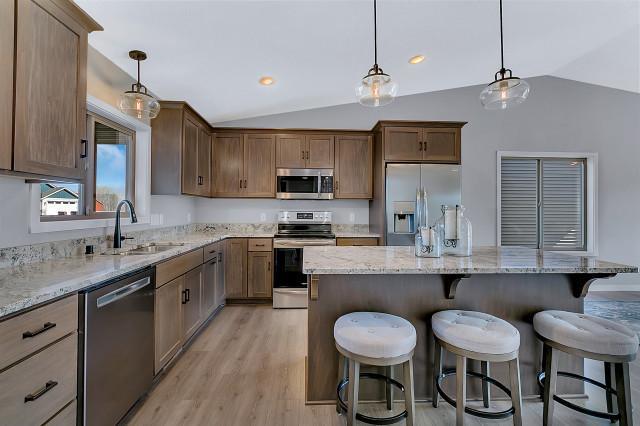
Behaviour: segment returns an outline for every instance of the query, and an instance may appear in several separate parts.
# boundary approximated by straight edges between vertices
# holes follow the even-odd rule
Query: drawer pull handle
[[[264,244],[255,244],[256,247],[263,247],[266,245]]]
[[[44,384],[46,385],[34,393],[26,395],[24,399],[25,403],[34,401],[36,400],[49,391],[59,384],[58,383],[58,382],[51,380]]]
[[[43,326],[43,327],[37,330],[33,331],[27,331],[23,333],[23,339],[34,337],[42,333],[55,327],[56,327],[56,323],[46,322]]]
[[[209,255],[210,254],[216,253],[216,250],[213,250],[209,251]]]

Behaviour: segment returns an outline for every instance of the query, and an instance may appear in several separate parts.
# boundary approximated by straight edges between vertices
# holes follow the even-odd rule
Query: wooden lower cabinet
[[[217,255],[206,262],[203,266],[202,295],[202,311],[205,318],[209,316],[216,308],[216,292],[218,276],[218,256]]]
[[[272,270],[273,258],[273,252],[257,251],[259,252],[249,252],[247,257],[248,271],[247,281],[248,292],[247,296],[250,298],[268,298],[272,297],[273,269]]]
[[[202,266],[188,272],[184,277],[184,286],[181,303],[182,309],[183,341],[188,340],[196,331],[202,322],[202,311],[201,307],[202,295]]]
[[[378,246],[378,238],[370,237],[358,237],[352,238],[338,237],[336,240],[336,245],[339,246]]]
[[[77,423],[77,402],[78,401],[74,400],[51,419],[45,423],[45,426],[75,426]]]
[[[182,293],[185,280],[185,276],[181,276],[156,289],[155,298],[155,371],[156,375],[180,349],[182,344]]]
[[[247,297],[247,239],[231,239],[226,241],[224,264],[225,270],[225,292],[227,298],[243,298]]]

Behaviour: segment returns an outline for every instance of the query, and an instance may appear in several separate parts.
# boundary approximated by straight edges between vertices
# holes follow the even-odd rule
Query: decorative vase
[[[441,256],[441,247],[440,236],[434,227],[420,227],[415,235],[415,255],[418,257],[422,257],[437,258]]]
[[[442,205],[442,215],[435,224],[439,235],[442,247],[442,254],[456,256],[471,256],[472,252],[472,227],[471,223],[464,213],[465,209],[462,205],[450,206]]]

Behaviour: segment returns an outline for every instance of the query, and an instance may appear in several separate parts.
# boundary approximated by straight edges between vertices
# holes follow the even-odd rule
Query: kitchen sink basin
[[[162,242],[157,243],[151,243],[141,244],[133,247],[129,247],[120,249],[110,249],[102,253],[104,255],[116,255],[120,256],[137,255],[147,255],[159,253],[170,250],[174,248],[183,246],[185,243]]]

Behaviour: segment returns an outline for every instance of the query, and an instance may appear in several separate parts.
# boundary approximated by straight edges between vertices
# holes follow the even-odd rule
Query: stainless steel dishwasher
[[[94,287],[80,295],[80,335],[79,341],[81,358],[79,364],[80,376],[78,393],[80,403],[78,417],[85,426],[114,425],[124,417],[137,400],[145,394],[151,386],[153,378],[154,348],[154,273],[152,267]]]

